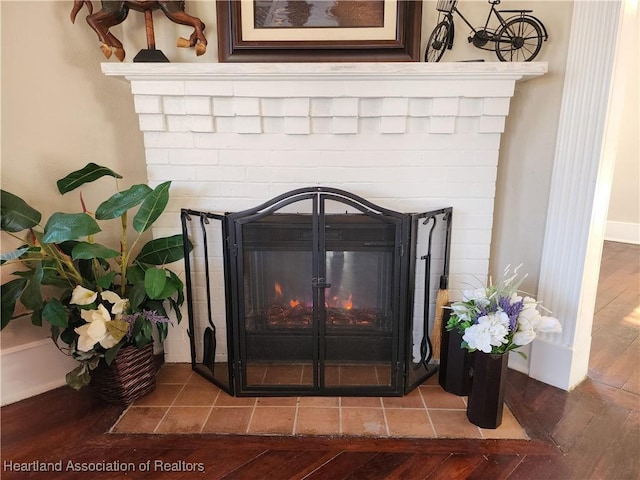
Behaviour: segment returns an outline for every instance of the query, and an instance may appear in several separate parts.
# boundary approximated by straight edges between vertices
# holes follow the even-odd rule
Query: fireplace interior
[[[347,191],[323,187],[308,187],[285,193],[255,208],[235,213],[218,214],[191,210],[182,210],[183,233],[194,248],[185,256],[192,364],[195,370],[231,394],[242,396],[335,395],[401,395],[416,387],[438,369],[431,361],[431,332],[435,294],[439,279],[446,280],[452,216],[451,207],[412,215],[385,209]]]

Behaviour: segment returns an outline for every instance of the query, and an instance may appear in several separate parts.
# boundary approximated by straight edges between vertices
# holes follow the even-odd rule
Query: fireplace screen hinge
[[[401,243],[399,246],[399,254],[401,258],[404,254],[404,244]]]

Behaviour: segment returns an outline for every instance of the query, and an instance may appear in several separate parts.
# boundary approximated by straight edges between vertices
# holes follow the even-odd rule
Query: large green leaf
[[[156,299],[161,300],[167,299],[174,295],[177,291],[177,287],[176,285],[171,278],[167,278],[166,281],[163,291],[158,295],[154,298]]]
[[[164,290],[167,280],[166,274],[164,269],[152,268],[148,268],[145,273],[145,290],[148,296],[152,299],[159,299]]]
[[[42,217],[41,213],[31,207],[23,200],[19,197],[4,190],[0,190],[0,226],[3,231],[14,232],[18,232],[33,227],[39,223]]]
[[[67,383],[72,389],[78,390],[90,384],[91,378],[88,366],[83,362],[83,363],[70,372],[67,373],[65,377]]]
[[[74,171],[62,179],[57,181],[58,190],[62,194],[66,193],[75,189],[86,183],[94,181],[106,175],[118,178],[123,178],[122,176],[105,167],[92,163],[90,163],[80,170]]]
[[[100,277],[96,280],[96,285],[105,289],[110,289],[113,283],[114,279],[118,272],[112,271],[107,273],[104,276]]]
[[[140,306],[146,298],[146,294],[144,281],[134,283],[129,291],[128,296],[130,304],[132,311],[136,311]]]
[[[158,333],[159,340],[160,344],[164,342],[168,334],[168,323],[157,323],[156,325]]]
[[[68,345],[70,345],[77,341],[77,335],[73,327],[68,327],[63,330],[60,335],[60,339],[65,343]],[[52,326],[52,332],[55,328],[59,330],[59,327]]]
[[[134,284],[140,282],[144,282],[145,269],[138,265],[130,265],[127,269],[126,274],[128,284]]]
[[[106,364],[110,365],[117,354],[123,346],[125,342],[119,342],[113,347],[105,351],[105,356],[104,356]]]
[[[164,237],[152,240],[143,246],[135,261],[145,264],[158,265],[162,265],[182,259],[184,257],[183,238],[181,233],[170,237]]]
[[[174,278],[175,274],[166,268],[162,270],[165,274],[169,273],[170,275],[165,279],[166,281],[164,287],[162,291],[151,298],[155,300],[166,300],[168,299],[178,292],[182,293],[179,289],[184,288],[181,281],[176,282]]]
[[[169,298],[168,300],[175,313],[176,317],[178,323],[180,323],[182,319],[182,311],[180,308],[180,304],[177,303],[173,298]]]
[[[99,226],[91,216],[85,213],[75,213],[71,214],[56,212],[49,219],[45,227],[42,241],[46,243],[59,243],[64,241],[76,239],[97,233],[101,230]]]
[[[147,230],[163,212],[169,200],[169,189],[171,182],[167,181],[157,186],[152,192],[148,194],[135,216],[133,220],[133,226],[136,231],[141,233]]]
[[[130,325],[127,321],[115,319],[105,323],[107,330],[118,343],[127,333]]]
[[[95,216],[97,220],[106,220],[121,217],[127,211],[142,202],[152,190],[149,186],[142,184],[132,186],[132,187],[125,191],[116,193],[110,198],[104,202],[97,208]]]
[[[44,308],[42,312],[44,317],[50,324],[54,326],[66,328],[68,324],[68,317],[65,309],[61,302],[56,298],[51,298],[47,303]]]
[[[16,302],[21,295],[27,283],[27,279],[19,278],[10,281],[0,286],[1,298],[1,322],[0,329],[2,329],[9,323],[13,316]]]
[[[140,330],[138,334],[134,338],[137,347],[141,348],[145,346],[152,341],[153,337],[153,329],[151,323],[148,321],[144,321]]]
[[[98,258],[102,259],[118,257],[121,253],[100,244],[85,242],[78,242],[74,247],[71,253],[72,258],[75,260],[84,259],[91,259]]]
[[[169,274],[171,282],[173,283],[178,293],[177,297],[174,302],[179,306],[184,303],[184,284],[182,281],[173,271],[169,270]],[[179,309],[175,310],[179,313]]]
[[[8,252],[0,254],[0,262],[4,263],[4,262],[12,260],[14,260],[20,257],[29,250],[30,247],[25,245],[11,252]]]
[[[42,262],[36,262],[35,267],[33,270],[33,274],[30,279],[20,298],[21,303],[30,310],[37,310],[43,307],[43,300],[41,290],[43,274],[43,269]]]
[[[57,261],[53,259],[46,259],[42,261],[43,269],[44,274],[41,283],[44,285],[50,285],[55,286],[61,288],[68,288],[71,286],[68,280],[61,277],[57,269]]]
[[[167,312],[164,306],[164,300],[149,300],[145,302],[144,308],[147,310],[153,311],[157,314],[164,317],[168,318]]]
[[[41,327],[42,325],[42,310],[40,309],[33,311],[33,312],[31,316],[31,323],[35,326]]]

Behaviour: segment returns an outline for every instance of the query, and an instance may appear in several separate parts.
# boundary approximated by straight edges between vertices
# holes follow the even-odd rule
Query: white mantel
[[[102,63],[102,69],[105,74],[111,76],[121,76],[131,81],[150,80],[185,80],[189,79],[210,80],[218,79],[233,80],[254,80],[258,79],[289,80],[314,80],[339,81],[343,79],[358,80],[370,79],[377,80],[403,80],[454,79],[466,81],[486,78],[518,80],[542,75],[547,72],[547,62],[516,63],[498,62],[464,62],[418,63],[406,62],[396,63],[321,63]]]
[[[411,213],[450,206],[454,209],[450,273],[450,293],[455,299],[462,287],[488,274],[499,147],[515,84],[547,73],[547,63],[477,63],[384,63],[192,64],[104,63],[103,73],[129,80],[144,137],[148,177],[152,186],[172,179],[172,200],[164,216],[156,224],[155,235],[173,234],[180,230],[178,210],[186,208],[220,212],[247,209],[294,188],[315,185],[329,186],[345,189],[387,208]],[[185,328],[180,336],[173,331],[165,345],[166,361],[191,361]],[[213,312],[220,336],[226,335],[223,311]],[[215,305],[224,303],[221,295]]]

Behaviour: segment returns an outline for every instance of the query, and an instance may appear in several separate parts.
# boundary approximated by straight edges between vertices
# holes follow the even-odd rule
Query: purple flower
[[[523,300],[521,299],[515,303],[511,303],[511,299],[506,297],[498,297],[498,307],[504,312],[505,312],[509,319],[509,330],[514,332],[517,328],[517,323],[518,317],[523,308]]]
[[[171,323],[170,319],[160,314],[155,311],[149,310],[142,310],[144,311],[134,313],[129,315],[123,315],[121,318],[129,323],[129,328],[127,334],[128,341],[132,339],[133,331],[136,321],[140,317],[155,324],[164,323]]]

